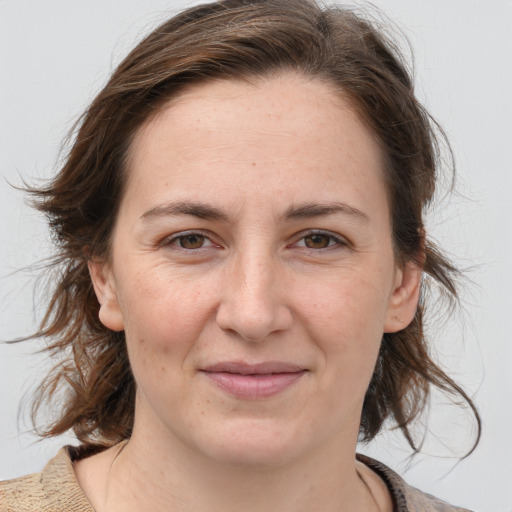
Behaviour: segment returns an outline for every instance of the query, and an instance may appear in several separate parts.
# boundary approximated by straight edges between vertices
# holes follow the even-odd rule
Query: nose
[[[224,288],[221,302],[218,308],[216,319],[218,326],[225,331],[236,334],[245,340],[255,342],[265,340],[269,335],[285,331],[292,325],[292,313],[285,299],[286,295],[286,286],[283,269],[274,261],[270,255],[266,257],[254,253],[235,259],[225,277]]]

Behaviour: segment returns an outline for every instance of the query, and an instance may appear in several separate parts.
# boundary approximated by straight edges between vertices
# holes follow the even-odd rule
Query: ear
[[[403,268],[398,268],[396,272],[395,285],[391,296],[389,302],[384,329],[384,333],[391,333],[399,331],[407,327],[413,320],[417,310],[420,292],[421,283],[422,269],[416,264],[412,262],[407,262]]]
[[[97,298],[100,305],[99,318],[104,326],[114,331],[120,331],[124,330],[124,323],[122,313],[119,304],[115,280],[110,266],[107,262],[94,260],[96,261],[89,261],[88,266],[94,289]]]

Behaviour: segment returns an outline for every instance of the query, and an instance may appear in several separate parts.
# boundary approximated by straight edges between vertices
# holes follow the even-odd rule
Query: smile
[[[217,386],[231,395],[238,398],[249,399],[267,398],[284,391],[298,381],[308,371],[303,368],[293,364],[277,362],[260,363],[256,365],[234,362],[225,362],[206,367],[200,371]]]

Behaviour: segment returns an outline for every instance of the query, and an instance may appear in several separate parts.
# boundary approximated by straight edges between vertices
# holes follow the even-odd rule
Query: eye
[[[201,233],[195,232],[191,232],[187,233],[183,233],[168,239],[167,238],[166,245],[176,246],[183,249],[188,250],[196,250],[208,247],[213,247],[214,245],[210,239],[205,235]]]
[[[334,236],[328,233],[320,232],[312,232],[302,237],[295,245],[299,247],[304,247],[310,249],[325,249],[336,246],[342,246],[347,244],[344,240]]]

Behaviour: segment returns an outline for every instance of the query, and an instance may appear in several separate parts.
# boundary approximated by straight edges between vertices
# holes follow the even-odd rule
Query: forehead
[[[139,130],[132,144],[128,168],[128,191],[144,192],[154,197],[168,195],[216,193],[227,184],[239,189],[238,198],[257,195],[281,194],[285,191],[298,202],[309,200],[311,194],[329,195],[329,189],[344,184],[356,201],[357,194],[362,198],[368,190],[368,182],[374,181],[374,188],[385,192],[381,151],[372,134],[359,117],[348,100],[335,93],[332,87],[316,79],[307,79],[292,73],[251,83],[243,81],[219,80],[191,86],[174,98]],[[339,200],[332,197],[315,197],[315,200]]]

